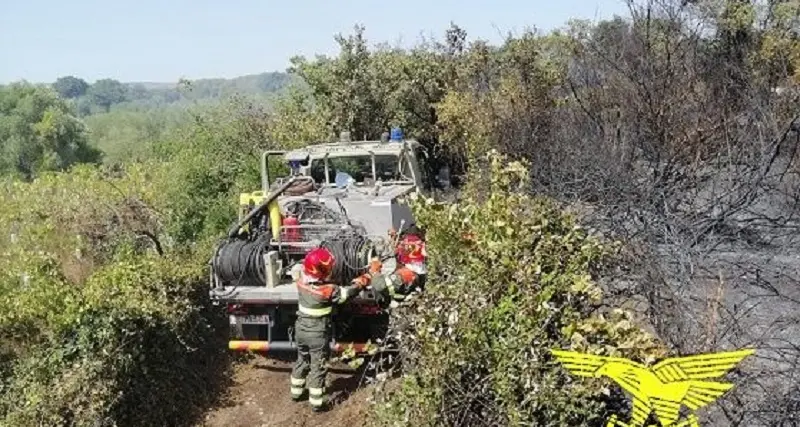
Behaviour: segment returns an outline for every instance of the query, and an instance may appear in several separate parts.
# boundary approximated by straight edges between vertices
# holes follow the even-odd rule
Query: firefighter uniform
[[[408,299],[412,293],[421,289],[420,276],[409,270],[402,267],[395,272],[388,274],[377,274],[371,277],[369,283],[376,294],[376,298],[379,304],[384,307],[393,306]]]
[[[419,236],[415,234],[407,234],[400,241],[396,248],[396,259],[400,266],[391,274],[385,278],[383,285],[379,279],[372,287],[378,286],[379,289],[385,287],[384,293],[390,295],[395,304],[406,300],[412,293],[416,291],[420,292],[424,291],[427,274],[426,260],[427,256],[426,245],[423,239]]]
[[[400,303],[409,299],[414,292],[423,292],[427,275],[425,242],[418,236],[414,234],[408,234],[402,238],[396,248],[396,258],[401,267],[388,274],[381,274],[382,264],[379,259],[373,259],[369,267],[370,271],[354,280],[357,285],[364,286],[370,285],[375,293],[376,300],[382,308],[395,307]],[[390,230],[390,237],[393,237],[392,230]]]
[[[327,363],[329,359],[332,328],[332,312],[334,304],[343,304],[361,291],[359,285],[341,287],[324,281],[320,276],[326,278],[330,272],[314,275],[313,266],[304,265],[305,274],[297,280],[298,298],[298,311],[295,326],[295,337],[298,349],[298,357],[291,375],[291,395],[294,400],[300,400],[306,388],[308,389],[308,399],[313,410],[318,411],[326,408],[325,384],[327,373]],[[312,251],[307,258],[305,264],[315,264],[315,256],[319,257],[319,252]],[[331,265],[334,259],[330,256]]]

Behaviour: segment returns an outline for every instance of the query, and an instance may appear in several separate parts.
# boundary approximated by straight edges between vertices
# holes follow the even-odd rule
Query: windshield
[[[335,157],[328,158],[328,166],[329,170],[328,177],[330,183],[335,183],[335,178],[337,173],[342,172],[346,173],[353,177],[356,184],[369,184],[372,180],[372,157],[368,155],[361,155],[357,156]],[[398,160],[398,156],[394,155],[375,155],[375,168],[376,176],[379,181],[390,181],[409,180],[410,178],[403,175],[404,171],[399,170]],[[310,166],[310,173],[315,182],[321,183],[325,183],[325,164],[324,159],[313,159]]]

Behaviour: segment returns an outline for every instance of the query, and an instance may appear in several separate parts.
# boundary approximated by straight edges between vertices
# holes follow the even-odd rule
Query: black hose
[[[263,286],[266,282],[266,271],[262,256],[270,250],[270,244],[268,236],[262,236],[254,241],[232,239],[225,241],[218,247],[212,263],[212,268],[222,282],[229,285],[240,286]],[[365,235],[355,230],[346,229],[323,241],[320,246],[329,249],[336,259],[330,281],[341,285],[345,285],[368,270],[367,265],[374,253],[373,245]]]
[[[225,283],[240,286],[258,286],[266,283],[266,274],[263,256],[269,249],[269,240],[265,238],[260,238],[254,241],[238,240],[229,240],[221,244],[216,251],[212,266],[219,279]]]
[[[351,229],[345,229],[322,242],[320,246],[328,249],[332,253],[336,260],[331,278],[335,282],[342,285],[346,285],[352,280],[367,271],[369,262],[374,253],[373,246],[370,241],[366,236]]]

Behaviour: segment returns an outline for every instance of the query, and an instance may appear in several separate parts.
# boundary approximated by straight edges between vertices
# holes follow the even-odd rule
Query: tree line
[[[104,158],[112,161],[142,152],[149,142],[189,119],[185,109],[199,102],[203,105],[212,105],[238,93],[253,96],[268,102],[268,97],[278,93],[293,82],[293,77],[285,73],[273,72],[246,76],[233,79],[209,79],[171,84],[123,83],[114,79],[101,79],[91,84],[80,78],[69,76],[60,77],[52,85],[37,85],[24,82],[17,82],[0,87],[0,114],[5,118],[0,124],[0,175],[12,174],[28,179],[45,170],[64,170],[75,163],[98,163]]]
[[[63,99],[75,100],[77,113],[82,116],[100,112],[109,112],[112,106],[132,103],[136,106],[152,107],[189,100],[220,99],[238,92],[250,94],[267,94],[279,91],[291,82],[291,77],[282,72],[270,72],[229,79],[203,79],[190,82],[183,80],[174,84],[162,83],[125,83],[109,78],[100,79],[91,84],[80,78],[73,76],[65,76],[58,78],[51,86]]]

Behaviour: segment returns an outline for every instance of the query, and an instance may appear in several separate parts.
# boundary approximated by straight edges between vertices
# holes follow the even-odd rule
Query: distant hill
[[[78,77],[72,76],[61,77],[51,85],[63,97],[73,100],[79,115],[84,116],[121,109],[145,110],[175,104],[221,99],[236,94],[241,94],[259,97],[268,97],[281,91],[292,83],[299,83],[300,79],[285,72],[265,72],[265,73],[246,75],[230,79],[218,78],[201,79],[177,82],[122,82],[112,79],[101,79],[91,84]]]
[[[172,89],[177,87],[179,83],[177,82],[172,83],[162,82],[126,82],[124,83],[130,86],[141,86],[148,90],[161,90]]]
[[[216,78],[189,80],[194,96],[200,98],[214,98],[235,93],[258,94],[271,93],[279,91],[298,79],[288,73],[278,72],[265,72],[265,73],[246,75],[230,79]],[[181,86],[180,82],[169,83],[159,82],[130,82],[126,85],[133,87],[140,87],[150,91],[164,91],[177,90]]]

